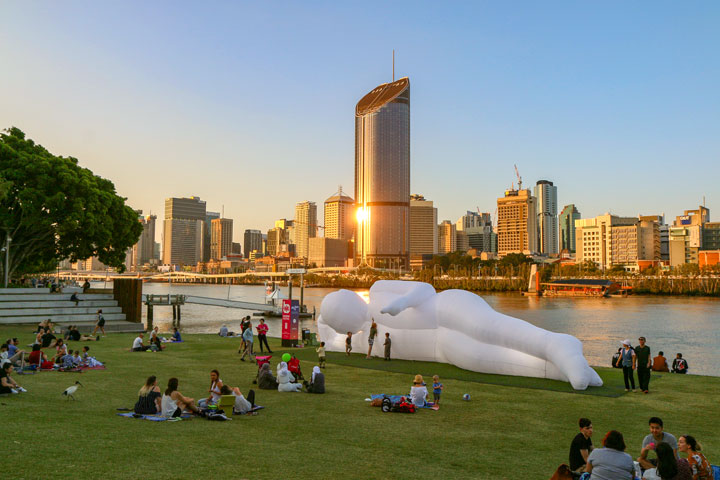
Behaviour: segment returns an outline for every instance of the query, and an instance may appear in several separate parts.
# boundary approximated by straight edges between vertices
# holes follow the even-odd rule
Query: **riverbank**
[[[210,422],[199,418],[175,423],[135,420],[116,416],[116,407],[132,407],[147,375],[157,375],[159,386],[164,389],[169,377],[178,376],[180,392],[196,399],[207,395],[210,369],[218,369],[224,382],[247,393],[257,368],[248,362],[238,362],[237,341],[210,335],[184,335],[186,342],[170,346],[162,353],[129,353],[132,335],[118,334],[90,343],[91,353],[107,363],[107,370],[73,374],[49,372],[17,377],[29,392],[1,399],[4,429],[13,433],[12,441],[26,448],[6,448],[4,468],[18,478],[65,478],[69,471],[82,478],[126,479],[146,475],[153,458],[173,459],[159,469],[180,480],[209,475],[261,479],[294,478],[333,478],[357,479],[406,476],[409,469],[422,472],[421,477],[496,480],[521,477],[548,479],[559,464],[567,462],[568,445],[577,432],[577,418],[590,417],[595,428],[596,444],[610,428],[622,431],[630,455],[638,457],[642,438],[648,433],[647,418],[657,415],[664,420],[666,432],[693,435],[703,444],[704,452],[714,464],[720,459],[720,433],[715,427],[720,419],[715,400],[720,392],[720,378],[666,374],[653,376],[650,395],[620,393],[618,397],[555,391],[547,389],[500,385],[442,377],[446,365],[399,361],[365,360],[358,354],[349,359],[358,366],[340,364],[348,361],[339,354],[330,354],[326,373],[326,395],[292,394],[258,389],[256,402],[266,407],[256,416],[235,416],[231,422]],[[438,371],[445,388],[439,411],[421,410],[415,414],[383,413],[363,400],[372,393],[407,393],[415,373],[423,374],[427,382]],[[68,462],[68,449],[44,445],[49,420],[68,445],[96,446],[81,453],[80,460]],[[23,346],[31,341],[27,329],[0,328],[0,337],[17,336]],[[597,369],[610,387],[622,382],[621,372],[609,369]],[[297,350],[306,376],[315,364],[312,350]],[[61,397],[60,393],[77,380],[83,382],[74,402]],[[248,452],[263,452],[238,463],[239,445],[246,445]],[[273,367],[282,351],[278,340],[272,339]],[[43,450],[41,462],[27,452]],[[497,457],[498,451],[523,453]],[[461,400],[464,393],[470,394],[470,402]]]

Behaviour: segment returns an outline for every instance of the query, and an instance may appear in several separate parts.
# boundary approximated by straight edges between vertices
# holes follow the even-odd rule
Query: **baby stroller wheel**
[[[388,398],[384,398],[382,402],[381,408],[383,412],[387,413],[391,411],[392,407],[392,403],[390,399]]]

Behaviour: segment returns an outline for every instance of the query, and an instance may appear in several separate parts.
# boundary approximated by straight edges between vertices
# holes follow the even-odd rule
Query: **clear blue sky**
[[[669,222],[684,209],[698,208],[704,194],[713,219],[720,219],[720,1],[573,2],[265,2],[3,1],[0,10],[0,128],[16,126],[57,155],[73,155],[94,172],[112,180],[133,207],[163,215],[165,197],[197,195],[208,201],[208,209],[234,219],[236,241],[246,227],[267,230],[276,218],[293,218],[295,202],[311,199],[319,205],[341,185],[354,196],[354,105],[372,87],[391,80],[391,50],[396,49],[396,75],[411,77],[411,190],[436,202],[440,219],[455,220],[467,210],[496,211],[496,199],[515,179],[513,164],[517,164],[527,186],[545,178],[557,184],[559,204],[575,203],[585,218],[608,211],[628,216],[666,212]]]

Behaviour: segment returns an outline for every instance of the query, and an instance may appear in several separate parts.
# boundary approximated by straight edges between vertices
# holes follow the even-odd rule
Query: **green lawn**
[[[170,477],[189,480],[202,477],[264,479],[305,478],[467,478],[480,479],[549,478],[559,463],[566,462],[569,443],[577,431],[577,419],[584,415],[592,419],[595,427],[594,443],[598,445],[607,429],[623,431],[630,454],[637,457],[649,416],[662,416],[668,432],[678,435],[689,432],[701,441],[711,462],[720,463],[720,409],[716,401],[720,392],[720,378],[666,374],[653,377],[650,395],[623,393],[619,371],[599,368],[607,386],[577,394],[560,382],[477,374],[446,365],[421,362],[366,360],[360,355],[329,354],[326,372],[327,395],[295,394],[258,390],[256,402],[267,407],[256,416],[235,416],[232,422],[211,422],[201,419],[177,422],[153,422],[116,417],[117,407],[132,407],[147,375],[156,374],[163,388],[171,375],[180,378],[180,391],[197,399],[206,395],[210,370],[217,367],[225,383],[247,392],[257,369],[251,363],[239,361],[238,340],[208,335],[184,335],[186,343],[169,346],[163,353],[129,353],[133,334],[112,334],[98,342],[87,342],[95,356],[107,363],[107,370],[76,373],[47,372],[15,377],[30,392],[0,398],[0,420],[4,426],[0,442],[4,447],[3,478],[117,478]],[[422,410],[415,414],[385,414],[363,401],[371,393],[407,393],[414,373],[422,373],[429,383],[433,374],[440,374],[446,389],[440,411]],[[0,339],[18,336],[24,345],[33,338],[27,327],[0,327]],[[295,349],[306,375],[310,374],[316,356],[313,349]],[[79,379],[84,385],[74,402],[61,396],[62,391]],[[274,338],[275,361],[283,351]],[[464,392],[472,396],[470,403],[460,399]]]

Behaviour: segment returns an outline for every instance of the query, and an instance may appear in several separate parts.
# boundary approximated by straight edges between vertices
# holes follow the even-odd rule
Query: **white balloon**
[[[347,332],[353,332],[352,344],[354,352],[367,352],[367,333],[373,320],[378,324],[378,336],[375,344],[381,347],[387,331],[392,341],[391,357],[401,359],[446,362],[468,370],[486,373],[545,378],[567,381],[577,390],[583,390],[590,386],[602,386],[602,380],[584,359],[582,343],[574,336],[547,331],[522,320],[502,314],[494,310],[479,296],[463,290],[449,290],[438,293],[428,283],[382,280],[371,286],[368,304],[354,292],[342,290],[327,295],[322,303],[318,320],[318,333],[327,351],[344,351]]]

